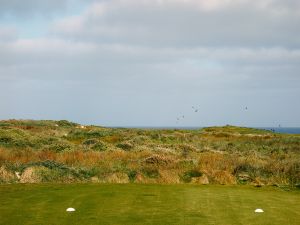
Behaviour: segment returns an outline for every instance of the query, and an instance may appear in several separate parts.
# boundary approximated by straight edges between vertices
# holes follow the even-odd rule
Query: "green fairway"
[[[300,191],[285,191],[269,187],[259,188],[240,186],[220,186],[172,185],[119,185],[107,184],[103,185],[95,184],[47,185],[19,185],[0,185],[0,224],[10,225],[43,224],[54,224],[58,225],[67,224],[110,224],[114,225],[121,224],[192,224],[210,224],[231,225],[240,224],[285,225],[300,224]],[[65,212],[67,207],[74,207],[77,212],[69,213]],[[254,213],[255,208],[263,208],[264,213]]]

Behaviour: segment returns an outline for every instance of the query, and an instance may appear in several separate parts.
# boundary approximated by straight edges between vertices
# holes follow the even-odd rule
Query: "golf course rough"
[[[189,224],[193,225],[200,224],[210,224],[231,225],[235,224],[256,225],[298,225],[300,221],[300,190],[287,191],[272,187],[266,187],[258,188],[246,186],[190,185],[180,185],[104,184],[73,184],[69,185],[55,184],[17,184],[13,185],[0,185],[0,225],[30,225],[34,224],[45,225],[69,224],[76,225],[94,224],[129,225],[140,224],[144,225],[151,224]],[[70,205],[77,210],[71,213],[65,211]],[[255,213],[254,209],[263,209],[265,213]]]

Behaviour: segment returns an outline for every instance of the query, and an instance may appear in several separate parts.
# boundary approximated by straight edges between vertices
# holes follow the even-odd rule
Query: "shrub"
[[[144,167],[141,172],[147,177],[150,178],[158,178],[159,176],[159,172],[157,168],[148,167]]]
[[[85,145],[93,145],[97,143],[99,141],[96,139],[86,139],[88,140],[84,140],[82,144]]]
[[[97,151],[103,151],[107,150],[107,146],[102,142],[100,141],[92,146],[92,150]]]
[[[180,177],[183,182],[188,183],[192,181],[192,178],[196,177],[200,177],[204,174],[202,172],[195,170],[190,170],[188,171],[187,171],[181,176]]]
[[[74,127],[78,125],[78,124],[65,120],[59,120],[61,121],[57,121],[57,125],[64,127]]]
[[[80,130],[76,129],[78,130],[72,130],[68,135],[68,139],[74,140],[75,139],[83,139],[98,138],[108,136],[112,134],[112,132],[108,130],[89,130],[91,131],[85,130]]]
[[[72,149],[72,146],[67,143],[56,143],[54,144],[53,144],[47,147],[47,149],[51,150],[52,151],[59,152],[68,151]]]
[[[132,143],[128,142],[124,142],[120,143],[116,145],[117,147],[122,149],[126,151],[130,150],[134,147]]]
[[[34,146],[29,137],[25,132],[19,129],[11,129],[3,130],[5,129],[0,129],[0,145],[6,147],[14,147],[19,148],[32,147]]]
[[[100,174],[99,168],[95,168],[94,166],[94,168],[90,168],[90,169],[83,168],[79,169],[77,173],[78,173],[78,176],[84,178],[84,179],[88,179],[97,175]]]
[[[133,170],[131,170],[127,172],[128,177],[130,181],[130,182],[134,182],[136,178],[137,174],[137,171]]]
[[[22,171],[26,169],[28,167],[36,166],[40,166],[45,167],[50,169],[54,169],[69,170],[69,168],[65,165],[61,163],[56,162],[56,161],[47,160],[45,161],[34,162],[22,165],[20,169]]]
[[[296,162],[292,164],[289,168],[287,172],[287,175],[289,180],[292,185],[300,187],[300,163],[298,162]]]

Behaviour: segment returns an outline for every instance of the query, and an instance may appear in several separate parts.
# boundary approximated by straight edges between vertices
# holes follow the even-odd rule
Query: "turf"
[[[51,185],[53,184],[25,185],[19,184],[15,185],[0,185],[0,224],[10,225],[47,224],[73,224],[110,224],[114,225],[135,224],[205,224],[236,225],[240,224],[287,225],[300,224],[300,191],[284,191],[277,188],[266,187],[258,188],[243,186],[221,186],[173,185],[142,185],[128,184],[124,185],[108,184],[103,185],[93,184]],[[69,213],[65,212],[68,207],[75,207],[77,212]],[[265,212],[260,214],[254,213],[255,208],[262,208]]]

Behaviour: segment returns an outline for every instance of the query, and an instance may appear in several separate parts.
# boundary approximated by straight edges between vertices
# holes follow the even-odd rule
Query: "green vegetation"
[[[150,224],[160,225],[177,224],[193,225],[198,224],[216,224],[229,225],[236,224],[255,225],[259,224],[270,225],[294,225],[299,224],[300,218],[300,191],[283,191],[277,188],[267,187],[259,189],[247,186],[221,186],[211,185],[207,186],[189,185],[140,185],[128,184],[124,185],[108,184],[83,184],[61,185],[57,184],[31,185],[0,185],[0,224],[7,225],[13,225],[17,224],[28,225],[38,224],[43,225],[70,224],[74,225],[97,224],[127,225],[141,224],[145,225]],[[74,207],[77,211],[70,213],[66,212],[67,207]],[[254,213],[255,208],[262,208],[265,213]]]
[[[207,184],[248,184],[259,187],[264,185],[286,187],[300,187],[300,135],[277,134],[267,130],[230,126],[218,127],[212,127],[196,130],[165,130],[110,128],[95,126],[84,126],[64,120],[58,121],[6,120],[8,121],[0,121],[0,183],[39,183],[52,182],[74,183],[83,182],[106,183],[156,183],[167,184],[184,183]]]

